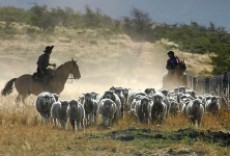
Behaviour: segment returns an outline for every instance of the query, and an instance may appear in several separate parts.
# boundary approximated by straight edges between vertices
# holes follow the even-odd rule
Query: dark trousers
[[[45,69],[47,68],[37,67],[37,73],[39,77],[43,78],[46,74],[47,73],[47,69]]]

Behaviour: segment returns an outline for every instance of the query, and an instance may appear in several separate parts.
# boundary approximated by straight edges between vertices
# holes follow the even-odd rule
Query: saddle
[[[43,81],[43,77],[40,73],[36,72],[34,73],[33,73],[32,78],[35,82],[36,81],[42,82]]]
[[[46,84],[47,84],[53,79],[55,75],[55,71],[51,69],[47,69],[47,73],[46,71],[45,75],[41,75],[43,74],[37,72],[33,73],[32,78],[34,81],[39,82]]]

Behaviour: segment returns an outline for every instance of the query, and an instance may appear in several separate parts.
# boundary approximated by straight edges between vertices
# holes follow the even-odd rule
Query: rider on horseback
[[[54,46],[47,46],[43,52],[44,52],[43,54],[39,56],[37,63],[37,71],[38,77],[42,79],[46,76],[48,72],[47,68],[49,67],[47,66],[51,66],[56,67],[56,66],[55,62],[54,64],[49,63],[50,55],[52,52],[52,48],[53,50]]]
[[[169,59],[167,61],[166,69],[168,70],[169,74],[173,74],[174,73],[177,66],[180,60],[179,59],[179,58],[174,55],[174,51],[170,50],[167,52],[167,53],[169,57]]]
[[[178,57],[174,56],[174,51],[170,50],[167,52],[167,53],[169,57],[169,59],[167,61],[166,69],[169,70],[175,70],[175,69],[177,66],[179,61]]]
[[[168,72],[163,78],[163,88],[172,89],[175,87],[181,86],[185,86],[187,85],[186,76],[186,72],[185,74],[186,69],[186,65],[184,61],[179,59],[179,58],[174,55],[174,51],[170,50],[167,53],[169,57],[169,59],[167,61],[166,70],[167,68]]]

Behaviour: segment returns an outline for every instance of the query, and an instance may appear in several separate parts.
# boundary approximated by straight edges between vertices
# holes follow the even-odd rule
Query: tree
[[[40,6],[36,5],[30,9],[31,16],[30,21],[31,23],[30,24],[34,26],[36,26],[46,31],[49,30],[53,30],[56,24],[55,16],[51,16],[53,15],[48,11],[46,6]]]
[[[131,16],[132,16],[133,23],[137,31],[141,33],[145,33],[143,32],[148,29],[150,27],[151,23],[150,24],[151,20],[148,13],[146,13],[138,9],[134,8],[133,8],[131,12]]]
[[[145,37],[150,38],[151,38],[149,32],[151,32],[151,26],[152,26],[150,17],[149,17],[148,13],[146,13],[142,11],[135,8],[133,8],[131,12],[131,17],[125,17],[123,18],[124,26],[123,24],[124,31],[134,39],[137,40],[143,40]]]
[[[84,20],[87,27],[96,27],[98,24],[97,16],[96,15],[91,8],[87,5],[86,4],[85,11],[85,15]]]

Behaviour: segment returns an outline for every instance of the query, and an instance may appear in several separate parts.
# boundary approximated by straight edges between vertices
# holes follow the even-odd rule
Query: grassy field
[[[179,115],[174,118],[168,117],[162,126],[151,125],[144,125],[139,123],[126,113],[125,117],[116,125],[110,129],[104,129],[100,127],[101,120],[99,120],[98,124],[84,130],[77,131],[73,132],[68,122],[66,131],[53,127],[51,123],[43,123],[40,116],[35,110],[34,105],[24,106],[17,108],[7,105],[5,102],[0,111],[0,145],[0,154],[3,155],[181,155],[230,155],[229,145],[230,147],[229,139],[230,135],[228,131],[230,127],[229,121],[230,117],[229,113],[222,111],[220,119],[209,115],[205,115],[201,128],[197,129],[191,125],[184,116]]]
[[[12,94],[6,97],[0,97],[0,155],[70,155],[175,155],[230,155],[229,144],[217,141],[211,138],[203,138],[199,136],[192,138],[190,133],[203,132],[209,134],[207,130],[214,131],[222,131],[227,135],[230,128],[230,113],[223,110],[220,117],[216,118],[212,116],[205,115],[201,128],[197,129],[191,125],[184,116],[177,116],[174,118],[167,118],[162,126],[148,125],[143,125],[138,123],[127,114],[120,122],[111,129],[102,129],[99,124],[82,131],[73,132],[68,124],[67,130],[62,130],[58,128],[54,128],[51,123],[46,124],[42,122],[41,118],[35,109],[34,102],[36,97],[32,95],[27,100],[27,105],[16,107],[14,101],[16,97],[15,90]],[[0,67],[1,71],[0,82],[0,88],[3,88],[6,82],[11,79],[26,73],[32,74],[36,69],[36,62],[38,57],[42,52],[46,45],[54,45],[55,47],[51,56],[51,61],[59,65],[73,58],[77,59],[82,75],[81,79],[74,81],[68,80],[64,90],[60,96],[63,99],[76,99],[83,93],[91,91],[102,93],[113,85],[122,87],[142,89],[148,87],[162,88],[162,78],[165,72],[165,65],[167,58],[166,52],[170,43],[166,41],[161,41],[153,44],[148,42],[136,42],[131,40],[128,36],[121,34],[113,34],[106,30],[68,30],[59,28],[54,36],[30,36],[22,35],[14,36],[10,39],[2,39],[0,43]],[[189,71],[196,75],[201,74],[208,74],[212,69],[210,58],[206,55],[199,56],[177,51],[176,54],[186,61]],[[185,135],[180,139],[172,139],[177,134],[179,129],[185,130]]]

